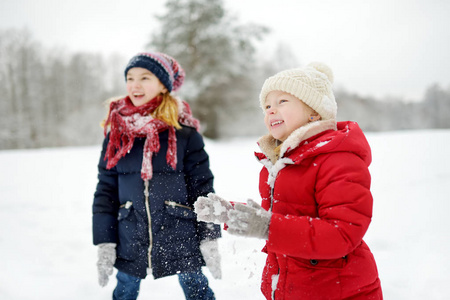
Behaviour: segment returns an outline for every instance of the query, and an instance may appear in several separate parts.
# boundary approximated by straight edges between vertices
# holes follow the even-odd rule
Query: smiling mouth
[[[273,127],[277,125],[281,124],[285,121],[276,121],[271,123],[271,127]]]
[[[136,97],[141,97],[145,95],[142,93],[133,93],[133,96]]]

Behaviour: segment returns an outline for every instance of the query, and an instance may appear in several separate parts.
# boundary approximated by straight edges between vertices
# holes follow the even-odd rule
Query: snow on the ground
[[[91,206],[97,173],[96,166],[101,145],[94,147],[0,151],[0,231],[0,250],[2,263],[0,269],[0,299],[11,300],[45,299],[86,300],[110,299],[115,283],[114,274],[106,288],[98,287],[96,269],[96,247],[92,246],[91,225]],[[450,228],[447,216],[450,210],[450,197],[448,191],[450,184],[450,130],[430,130],[367,134],[373,153],[373,163],[371,167],[374,202],[374,218],[365,239],[375,255],[384,292],[385,299],[450,299],[446,286],[450,281]],[[260,276],[266,255],[260,252],[263,241],[230,236],[225,232],[220,242],[222,256],[223,280],[215,280],[205,271],[218,300],[239,299],[263,299],[259,289]],[[216,192],[229,200],[244,201],[249,198],[258,199],[258,175],[261,165],[253,158],[253,151],[258,149],[254,138],[206,142],[215,178]],[[140,299],[184,299],[176,277],[154,280],[150,277],[142,282]]]

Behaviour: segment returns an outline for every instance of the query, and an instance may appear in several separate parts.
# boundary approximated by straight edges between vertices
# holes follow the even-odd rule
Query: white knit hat
[[[293,95],[302,101],[317,112],[323,120],[336,119],[337,110],[337,106],[332,89],[332,84],[334,79],[332,70],[327,65],[317,62],[308,64],[305,68],[290,69],[280,72],[269,78],[264,82],[260,95],[260,106],[264,108],[267,95],[272,91],[282,91]]]

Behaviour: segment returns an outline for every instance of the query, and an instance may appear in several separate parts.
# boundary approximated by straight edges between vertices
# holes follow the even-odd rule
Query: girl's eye
[[[281,103],[287,102],[289,101],[285,99],[281,99],[280,102]]]
[[[270,105],[266,105],[265,107],[266,111],[268,108],[269,110],[271,106]]]

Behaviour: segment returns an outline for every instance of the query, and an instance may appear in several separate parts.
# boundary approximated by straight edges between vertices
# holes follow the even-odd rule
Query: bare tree
[[[97,55],[79,53],[72,55],[58,51],[50,51],[42,48],[40,44],[33,39],[29,31],[25,30],[8,30],[0,32],[0,89],[1,95],[0,108],[0,149],[21,148],[27,148],[85,144],[97,139],[101,131],[98,126],[104,113],[101,102],[112,95],[105,87],[104,77],[107,72],[106,67],[101,56]]]
[[[32,40],[31,34],[27,31],[8,30],[1,32],[0,57],[0,71],[4,94],[2,95],[4,103],[6,109],[3,116],[4,120],[4,129],[5,143],[13,147],[30,147],[37,142],[38,136],[37,127],[32,125],[36,125],[39,112],[35,111],[39,109],[40,98],[33,94],[33,90],[38,84],[40,74],[39,57],[39,46]]]

